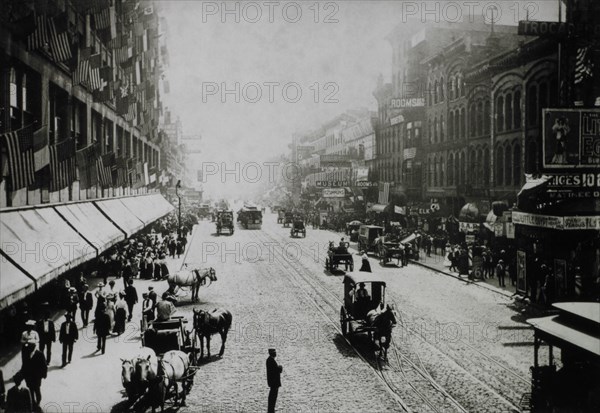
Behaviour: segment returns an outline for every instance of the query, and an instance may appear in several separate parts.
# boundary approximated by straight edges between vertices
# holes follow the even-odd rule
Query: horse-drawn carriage
[[[306,228],[304,220],[298,217],[293,220],[292,226],[289,234],[293,237],[298,237],[301,233],[302,237],[306,237]]]
[[[338,269],[339,265],[344,264],[346,272],[350,269],[352,272],[354,268],[353,255],[348,251],[349,243],[345,242],[341,246],[336,247],[332,240],[330,241],[326,259],[325,262],[325,269],[331,272]]]
[[[285,215],[286,211],[283,209],[278,209],[277,212],[278,216],[277,219],[277,223],[282,225],[285,219]]]
[[[224,230],[228,230],[231,235],[234,233],[234,228],[233,211],[217,211],[216,224],[217,235],[220,235]]]
[[[385,265],[395,259],[397,260],[397,265],[399,265],[402,257],[403,252],[401,244],[398,240],[389,239],[389,237],[385,236],[380,236],[377,242],[377,248],[376,252],[381,264]]]
[[[294,213],[290,211],[288,211],[284,213],[283,226],[287,228],[288,227],[293,223],[294,217]]]
[[[361,273],[344,276],[344,301],[340,311],[340,322],[343,335],[347,337],[361,333],[368,333],[370,339],[380,351],[379,355],[385,359],[387,355],[387,350],[391,341],[391,332],[396,323],[396,316],[394,306],[385,304],[385,294],[386,282],[367,273]]]

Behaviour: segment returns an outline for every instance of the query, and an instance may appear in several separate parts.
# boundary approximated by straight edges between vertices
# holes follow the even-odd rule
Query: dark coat
[[[83,310],[91,310],[93,306],[93,296],[91,292],[88,291],[83,294],[82,295],[80,299],[80,308]]]
[[[68,343],[66,344],[72,343],[79,338],[77,326],[73,321],[64,321],[61,326],[59,336],[59,341],[62,343]],[[67,335],[66,331],[68,322],[70,324],[69,328],[69,332]]]
[[[97,336],[104,337],[108,336],[110,333],[111,323],[110,318],[108,314],[102,311],[98,316],[95,321],[95,328]]]
[[[33,411],[32,401],[30,391],[26,387],[22,388],[17,388],[19,387],[15,386],[8,390],[6,400],[5,413],[29,413]]]
[[[26,381],[38,381],[42,379],[47,377],[47,365],[45,357],[43,353],[36,349],[33,353],[31,357],[25,357],[21,370],[21,372]]]
[[[54,322],[52,320],[48,320],[49,324],[48,332],[44,332],[44,320],[41,320],[36,323],[36,330],[40,338],[40,342],[47,343],[56,341],[56,335]]]
[[[153,302],[153,306],[156,306],[157,300],[158,300],[156,291],[155,293],[153,290],[148,293],[148,298]]]
[[[130,304],[134,304],[138,302],[138,296],[136,288],[132,285],[128,285],[124,290],[125,294],[125,301]]]
[[[281,387],[280,375],[282,371],[282,367],[277,363],[273,357],[268,357],[266,361],[267,378],[268,386],[271,387]]]

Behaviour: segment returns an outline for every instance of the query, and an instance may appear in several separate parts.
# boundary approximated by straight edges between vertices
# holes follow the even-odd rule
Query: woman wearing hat
[[[113,333],[119,335],[125,332],[125,325],[127,317],[127,305],[124,299],[124,292],[119,292],[117,301],[115,305],[115,319]]]

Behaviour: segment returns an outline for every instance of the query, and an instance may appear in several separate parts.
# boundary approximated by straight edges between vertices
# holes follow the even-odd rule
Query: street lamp
[[[175,187],[176,193],[177,198],[178,196],[178,225],[177,232],[178,238],[180,241],[181,237],[181,198],[178,192],[178,191],[181,187],[181,180],[178,180],[178,181]]]

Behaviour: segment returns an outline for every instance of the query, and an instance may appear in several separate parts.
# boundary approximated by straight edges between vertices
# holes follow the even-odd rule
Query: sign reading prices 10
[[[543,109],[543,167],[547,172],[562,169],[593,169],[600,168],[600,109]]]

